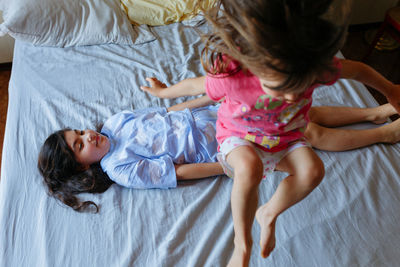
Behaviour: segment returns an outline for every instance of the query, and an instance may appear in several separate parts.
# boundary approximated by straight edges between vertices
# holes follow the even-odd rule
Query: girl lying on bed
[[[103,193],[114,183],[127,187],[140,189],[153,188],[175,188],[178,180],[203,178],[223,174],[223,169],[217,161],[217,143],[215,137],[215,125],[218,106],[199,107],[209,102],[208,96],[204,96],[169,108],[150,108],[132,111],[123,111],[112,116],[104,124],[101,131],[64,129],[51,134],[46,140],[39,154],[38,167],[49,189],[49,193],[77,211],[84,211],[92,205],[98,210],[98,206],[92,201],[80,201],[75,195],[82,193]],[[329,107],[313,107],[310,112],[311,122],[307,129],[305,135],[313,146],[320,149],[335,151],[348,150],[380,142],[395,143],[399,141],[400,119],[392,123],[377,128],[364,130],[348,130],[327,128],[363,121],[369,121],[379,124],[387,121],[388,117],[396,113],[391,105],[387,104],[373,108]],[[151,84],[161,84],[157,79],[152,79]]]

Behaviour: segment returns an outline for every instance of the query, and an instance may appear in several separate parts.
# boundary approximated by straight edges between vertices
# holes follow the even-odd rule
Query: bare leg
[[[256,217],[261,229],[260,244],[262,257],[267,257],[271,253],[275,246],[275,225],[278,216],[287,209],[303,199],[321,182],[324,175],[324,167],[322,162],[313,150],[308,147],[301,147],[288,154],[277,166],[277,170],[288,172],[289,176],[282,180],[277,189],[269,201],[258,209],[256,213]]]
[[[389,124],[377,128],[361,130],[325,128],[314,123],[309,123],[305,132],[306,137],[313,147],[323,150],[330,151],[344,151],[363,147],[378,143],[396,143],[400,141],[400,119],[397,120]]]
[[[388,118],[396,112],[392,105],[386,104],[381,106],[370,108],[338,107],[331,107],[327,106],[319,107],[312,107],[309,114],[311,122],[308,124],[305,135],[313,147],[323,150],[332,151],[344,151],[363,147],[377,143],[383,142],[392,143],[400,142],[400,121],[396,121],[388,125],[373,129],[360,130],[342,129],[337,129],[325,128],[340,126],[365,121],[369,121],[378,124],[386,122]]]
[[[258,204],[258,186],[262,178],[263,170],[263,165],[254,148],[250,146],[239,146],[227,155],[227,161],[234,169],[234,181],[231,196],[231,204],[234,227],[234,245],[235,247],[228,266],[248,266],[251,253],[252,242],[251,231],[255,214]]]
[[[359,122],[368,121],[378,124],[386,122],[389,117],[397,113],[395,109],[390,104],[386,104],[377,107],[371,108],[345,107],[326,106],[316,107],[312,107],[309,113],[310,118],[311,122],[313,122],[322,126],[333,127],[342,126]]]

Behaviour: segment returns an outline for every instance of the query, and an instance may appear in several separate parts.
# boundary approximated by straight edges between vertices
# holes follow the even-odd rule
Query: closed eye
[[[78,151],[81,151],[82,150],[84,146],[82,141],[80,137],[77,137],[73,145],[73,147],[78,149]],[[74,130],[75,134],[79,136],[84,135],[84,131],[82,130]]]
[[[80,141],[80,144],[79,142],[78,147],[78,148],[80,152],[83,148],[83,146],[84,146],[82,141]],[[84,135],[84,131],[82,130],[80,130],[80,135]]]

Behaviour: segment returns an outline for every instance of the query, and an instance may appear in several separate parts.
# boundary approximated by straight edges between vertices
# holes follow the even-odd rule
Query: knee
[[[317,124],[310,122],[307,126],[305,133],[305,137],[310,143],[313,147],[315,147],[319,148],[320,146],[321,140],[322,142],[323,131],[321,131],[321,126],[320,128]]]
[[[317,118],[318,114],[316,111],[316,109],[317,108],[313,107],[309,110],[308,115],[310,122],[315,122]]]
[[[234,167],[235,179],[237,179],[246,178],[246,182],[251,184],[252,185],[257,185],[261,182],[263,174],[263,164],[261,160],[257,155],[252,155],[254,156],[249,156],[245,158],[238,164]]]
[[[325,170],[323,162],[319,160],[302,171],[301,176],[301,180],[303,185],[311,190],[318,186],[321,182],[322,181],[325,174]]]

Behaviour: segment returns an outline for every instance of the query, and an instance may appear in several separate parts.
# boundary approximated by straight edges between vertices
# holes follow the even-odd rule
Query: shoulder
[[[124,110],[115,114],[108,118],[104,124],[104,126],[109,126],[124,123],[125,121],[134,119],[140,117],[147,116],[154,113],[165,114],[167,113],[167,109],[164,107],[150,107],[148,108],[139,109],[131,110]]]
[[[342,63],[340,59],[336,57],[333,57],[331,65],[332,69],[331,71],[327,71],[322,74],[319,78],[317,83],[319,84],[326,85],[330,85],[334,84],[337,80],[341,78],[342,70]]]
[[[211,71],[212,72],[207,73],[207,77],[216,78],[225,78],[234,75],[242,70],[242,68],[240,62],[226,55],[222,55],[222,56],[218,58],[214,61],[214,65]]]
[[[145,118],[151,117],[152,114],[157,113],[162,115],[167,113],[166,108],[145,108],[147,109],[129,110],[125,110],[117,113],[108,118],[104,123],[102,127],[100,132],[106,135],[112,139],[121,132],[126,133],[119,137],[125,136],[129,132],[133,133],[137,125],[145,123],[149,123],[152,121]],[[139,119],[144,118],[146,119]]]

